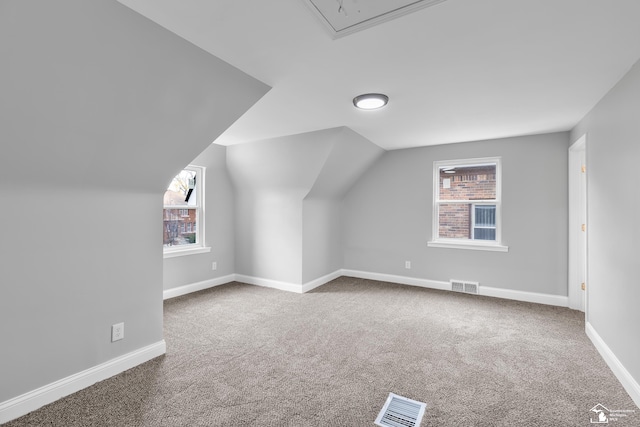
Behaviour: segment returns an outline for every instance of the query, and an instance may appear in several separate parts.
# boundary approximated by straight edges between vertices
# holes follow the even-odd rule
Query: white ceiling
[[[334,40],[303,0],[252,1],[222,0],[118,0],[170,30],[274,88],[214,142],[227,145],[342,126],[347,126],[383,148],[392,149],[568,130],[574,126],[640,57],[640,0],[449,0]],[[377,111],[358,111],[352,105],[352,97],[366,92],[381,92],[390,96],[389,106]],[[359,0],[361,4],[382,2],[386,0]]]

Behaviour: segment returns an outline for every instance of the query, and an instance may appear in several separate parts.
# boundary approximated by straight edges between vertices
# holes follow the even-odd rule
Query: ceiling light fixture
[[[386,105],[389,99],[387,95],[375,93],[373,93],[356,96],[353,100],[353,104],[358,108],[366,110],[371,110],[380,108]]]

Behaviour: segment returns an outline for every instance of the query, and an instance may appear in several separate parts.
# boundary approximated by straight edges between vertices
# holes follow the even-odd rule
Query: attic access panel
[[[409,13],[440,3],[446,0],[328,0],[303,0],[319,19],[334,39],[371,27]]]

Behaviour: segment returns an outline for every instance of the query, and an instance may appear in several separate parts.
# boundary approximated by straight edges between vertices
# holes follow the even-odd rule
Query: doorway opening
[[[587,214],[587,182],[586,135],[582,135],[569,149],[569,256],[568,295],[570,308],[583,311],[588,315],[588,240],[587,235],[588,231]]]

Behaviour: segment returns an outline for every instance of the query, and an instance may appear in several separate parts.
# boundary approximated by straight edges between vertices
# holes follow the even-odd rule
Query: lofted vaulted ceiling
[[[271,86],[272,90],[216,140],[217,144],[228,145],[343,126],[350,128],[386,150],[392,149],[570,130],[640,58],[640,2],[636,0],[548,0],[526,1],[502,0],[446,0],[335,39],[308,4],[311,0],[246,1],[228,0],[118,0],[212,54]],[[381,92],[391,97],[387,107],[374,111],[359,111],[352,106],[352,97],[366,92]],[[353,10],[377,9],[388,0],[343,0],[343,7]],[[339,8],[339,0],[312,0],[327,7]]]

